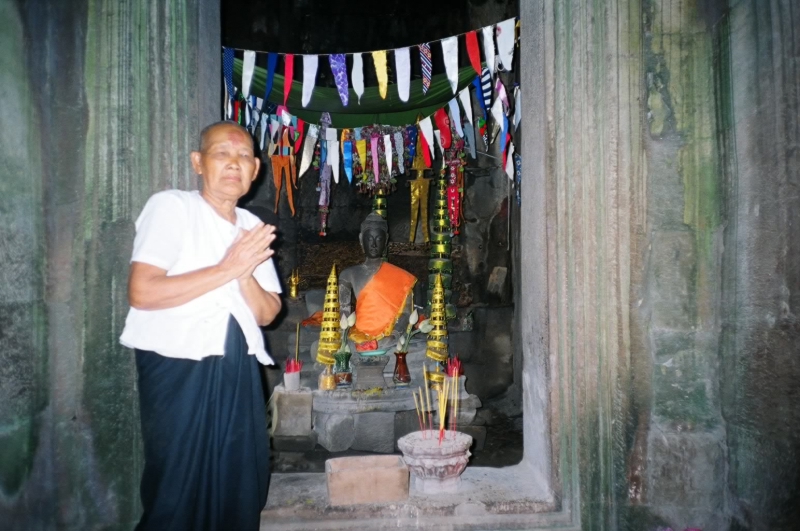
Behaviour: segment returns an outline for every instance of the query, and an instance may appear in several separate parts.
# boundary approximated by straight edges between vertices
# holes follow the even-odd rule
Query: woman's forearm
[[[219,265],[204,268],[179,275],[167,276],[166,271],[155,266],[140,262],[132,262],[129,283],[129,302],[132,307],[141,310],[159,310],[180,306],[233,280],[232,273]]]
[[[259,326],[265,326],[271,323],[280,311],[282,305],[280,297],[277,293],[265,291],[255,279],[251,276],[244,279],[239,279],[240,290],[248,306],[252,312]]]

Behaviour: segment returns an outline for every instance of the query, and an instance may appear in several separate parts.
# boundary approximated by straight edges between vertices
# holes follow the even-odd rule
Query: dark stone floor
[[[479,417],[485,424],[487,428],[487,434],[484,446],[481,450],[473,452],[469,465],[483,467],[504,467],[518,464],[522,459],[523,448],[522,417],[507,417],[488,408],[482,408],[479,412]],[[313,451],[302,452],[272,451],[272,473],[292,473],[296,472],[325,473],[325,460],[335,457],[370,455],[370,452],[356,451],[351,450],[343,452],[332,453],[317,445]]]

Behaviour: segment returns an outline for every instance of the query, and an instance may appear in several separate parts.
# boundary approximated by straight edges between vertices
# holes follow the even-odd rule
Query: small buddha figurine
[[[412,308],[412,291],[417,279],[413,275],[398,267],[383,261],[383,254],[388,241],[388,224],[379,214],[371,212],[362,224],[359,239],[366,256],[364,263],[344,269],[339,276],[339,298],[342,311],[346,313],[356,311],[356,322],[350,333],[350,337],[355,343],[377,340],[379,348],[389,348],[397,340],[393,336],[393,332],[403,332]]]

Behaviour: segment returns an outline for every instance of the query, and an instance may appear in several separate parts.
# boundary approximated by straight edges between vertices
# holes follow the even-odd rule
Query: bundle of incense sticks
[[[457,428],[457,418],[459,398],[459,379],[455,378],[445,378],[443,383],[435,389],[438,406],[438,419],[439,443],[445,438],[446,424],[449,409],[449,429],[454,432]],[[427,438],[428,431],[433,433],[434,429],[433,408],[431,404],[431,397],[429,380],[427,368],[423,364],[423,372],[425,387],[423,392],[422,386],[412,393],[418,418],[419,427],[423,434],[423,438]]]

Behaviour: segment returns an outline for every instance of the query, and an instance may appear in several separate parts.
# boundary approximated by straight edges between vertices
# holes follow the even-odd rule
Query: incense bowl
[[[427,494],[450,493],[457,491],[461,480],[461,475],[466,467],[471,454],[469,450],[472,443],[472,437],[461,432],[446,430],[444,438],[440,442],[438,429],[413,432],[399,439],[397,443],[414,480],[414,489]]]

